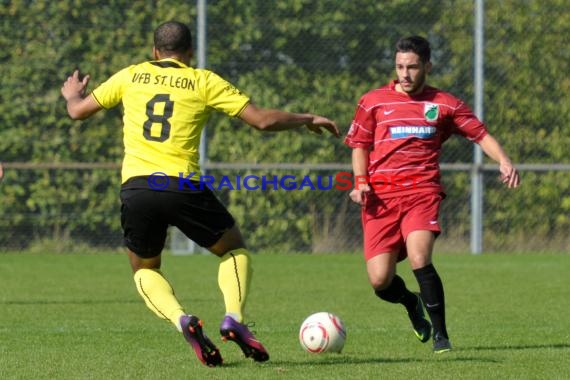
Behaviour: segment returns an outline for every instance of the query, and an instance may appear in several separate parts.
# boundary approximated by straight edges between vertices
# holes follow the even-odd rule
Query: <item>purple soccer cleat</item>
[[[185,315],[180,318],[180,322],[183,334],[188,343],[192,346],[198,359],[205,365],[212,367],[218,366],[222,364],[223,360],[218,349],[203,332],[202,326],[203,324],[201,320],[195,316],[189,315]]]
[[[231,316],[226,316],[222,322],[220,327],[220,331],[223,341],[231,340],[238,344],[246,357],[252,357],[254,361],[261,362],[267,361],[269,359],[269,355],[264,347],[249,330],[247,326],[236,321]]]

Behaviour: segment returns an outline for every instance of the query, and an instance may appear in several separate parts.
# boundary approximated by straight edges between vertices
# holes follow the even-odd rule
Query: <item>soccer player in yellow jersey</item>
[[[191,33],[187,25],[171,20],[160,25],[154,32],[153,60],[123,68],[87,95],[88,75],[81,79],[77,70],[64,82],[61,92],[67,103],[67,111],[72,119],[85,119],[101,110],[123,105],[124,143],[125,153],[122,168],[121,203],[121,221],[126,245],[137,289],[148,307],[160,317],[173,323],[191,345],[200,361],[209,367],[222,364],[220,352],[202,330],[202,321],[197,317],[186,313],[175,296],[172,287],[160,271],[161,255],[169,225],[176,226],[191,239],[220,258],[218,282],[224,298],[226,313],[220,326],[222,339],[236,342],[245,355],[261,362],[269,359],[267,351],[244,324],[244,309],[251,277],[251,259],[234,218],[207,187],[189,186],[189,181],[180,179],[192,173],[200,174],[199,161],[199,147],[201,132],[211,112],[220,111],[231,117],[237,117],[256,129],[263,131],[279,131],[305,127],[310,131],[320,134],[325,130],[339,138],[340,133],[335,123],[327,118],[309,113],[293,113],[257,107],[249,98],[228,82],[213,72],[189,67],[192,54]],[[152,173],[165,173],[169,186],[160,191],[152,187]]]

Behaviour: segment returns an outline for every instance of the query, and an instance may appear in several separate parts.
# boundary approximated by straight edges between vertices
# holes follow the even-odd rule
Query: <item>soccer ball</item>
[[[335,352],[340,353],[344,346],[346,338],[346,329],[341,319],[337,316],[328,312],[319,312],[311,315],[304,320],[299,331],[299,341],[304,350],[311,353]]]

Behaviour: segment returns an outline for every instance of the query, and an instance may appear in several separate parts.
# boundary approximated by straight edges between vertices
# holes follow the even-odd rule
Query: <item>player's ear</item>
[[[428,73],[429,74],[431,70],[432,66],[432,65],[431,61],[428,61],[425,65],[425,69],[426,73]]]
[[[160,55],[157,49],[153,46],[152,50],[153,56],[155,60],[159,60],[160,59]]]

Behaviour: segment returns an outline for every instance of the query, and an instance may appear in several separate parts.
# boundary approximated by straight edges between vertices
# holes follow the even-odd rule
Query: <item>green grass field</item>
[[[213,369],[202,366],[182,337],[169,323],[160,320],[146,308],[136,292],[125,255],[120,254],[58,255],[0,254],[0,379],[374,379],[566,379],[570,377],[570,298],[568,294],[570,255],[436,255],[436,264],[446,287],[449,332],[454,346],[453,353],[432,355],[430,342],[422,345],[414,338],[403,307],[378,301],[369,288],[361,255],[255,255],[254,260],[255,272],[248,307],[248,319],[256,322],[255,330],[271,354],[270,361],[260,364],[244,359],[236,344],[219,342],[225,366]],[[163,259],[163,269],[187,311],[198,315],[204,320],[206,332],[218,342],[218,326],[223,313],[222,298],[217,286],[217,259],[212,256],[167,256]],[[343,354],[313,355],[302,351],[297,339],[298,328],[305,317],[316,311],[331,311],[343,318],[348,335]],[[418,290],[405,261],[398,269],[412,290]]]

